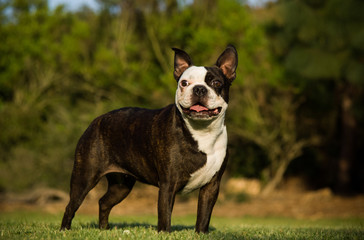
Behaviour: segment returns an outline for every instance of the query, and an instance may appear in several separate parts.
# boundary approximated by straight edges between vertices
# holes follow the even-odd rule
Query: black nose
[[[193,88],[193,92],[196,96],[201,97],[205,96],[206,95],[208,90],[207,89],[205,86],[200,85],[197,85]]]

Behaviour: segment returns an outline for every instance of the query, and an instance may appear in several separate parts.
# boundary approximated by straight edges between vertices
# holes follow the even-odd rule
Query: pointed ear
[[[223,73],[230,81],[231,82],[235,79],[236,75],[236,70],[238,63],[238,57],[237,52],[234,46],[232,45],[228,45],[224,52],[220,55],[216,63],[216,66],[220,68],[223,72]]]
[[[185,52],[184,51],[177,48],[172,48],[172,51],[173,49],[175,53],[174,62],[174,78],[178,81],[180,77],[185,70],[192,65],[192,61],[189,55]]]

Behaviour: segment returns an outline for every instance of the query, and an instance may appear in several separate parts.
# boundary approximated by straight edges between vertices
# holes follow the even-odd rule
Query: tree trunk
[[[267,184],[263,189],[261,193],[262,196],[266,196],[273,192],[282,181],[283,179],[284,173],[285,173],[288,166],[291,161],[287,159],[287,160],[280,162],[278,162],[279,165],[276,172],[275,172],[273,177]]]
[[[336,186],[337,190],[344,193],[350,191],[350,183],[351,179],[350,175],[352,163],[354,155],[355,143],[355,139],[356,121],[353,112],[353,89],[350,85],[346,86],[343,92],[341,100],[341,142],[340,157],[338,163],[337,181]]]

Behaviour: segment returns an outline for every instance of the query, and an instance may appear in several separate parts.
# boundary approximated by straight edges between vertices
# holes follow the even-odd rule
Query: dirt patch
[[[346,218],[355,217],[364,218],[364,196],[359,196],[347,198],[338,196],[328,195],[326,190],[321,190],[316,192],[298,193],[287,192],[283,191],[277,192],[268,197],[262,197],[258,196],[251,198],[248,202],[242,203],[229,203],[218,205],[215,210],[215,214],[220,215],[225,214],[231,216],[258,216],[262,217],[271,216],[289,217],[310,219],[333,218]]]
[[[298,191],[284,190],[278,191],[267,197],[256,196],[247,195],[244,202],[238,202],[231,199],[226,191],[221,193],[218,201],[214,209],[214,216],[232,217],[253,216],[265,217],[270,216],[288,217],[310,219],[333,218],[364,218],[364,196],[344,197],[333,195],[329,189],[322,189],[317,191]],[[33,192],[31,199],[42,199],[39,201],[24,201],[25,197],[20,200],[13,196],[11,197],[2,196],[0,200],[0,212],[23,211],[40,211],[50,213],[62,213],[67,205],[67,199],[64,199],[64,194],[57,191],[46,190],[50,198],[43,194],[40,198]],[[158,189],[147,185],[137,185],[128,197],[111,211],[113,215],[157,215],[157,209]],[[195,214],[197,210],[197,193],[185,196],[178,195],[174,207],[173,215],[177,216]],[[98,215],[98,200],[103,194],[105,190],[102,183],[90,192],[77,213]]]

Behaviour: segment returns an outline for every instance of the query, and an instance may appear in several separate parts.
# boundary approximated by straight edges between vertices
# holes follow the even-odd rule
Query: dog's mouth
[[[182,109],[184,114],[193,118],[207,119],[219,115],[222,109],[222,107],[215,108],[213,109],[209,109],[200,103],[197,103],[188,108],[185,108],[181,106]]]

